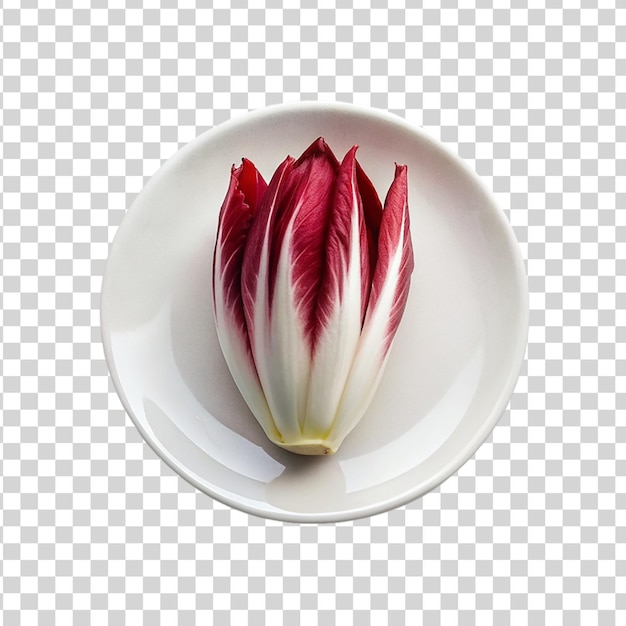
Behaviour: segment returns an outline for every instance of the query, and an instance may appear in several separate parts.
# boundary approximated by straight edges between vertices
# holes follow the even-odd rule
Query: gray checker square
[[[626,6],[610,1],[568,3],[420,2],[303,2],[295,9],[277,1],[91,2],[5,0],[0,17],[1,359],[0,624],[214,624],[362,626],[370,624],[612,626],[626,621]],[[519,239],[529,275],[531,319],[527,358],[510,405],[491,437],[458,473],[422,499],[386,514],[336,525],[300,525],[267,521],[232,510],[196,491],[156,457],[127,418],[109,380],[99,332],[99,293],[110,242],[130,203],[161,164],[201,132],[231,118],[274,103],[311,99],[338,100],[387,109],[438,136],[469,163],[498,197]]]

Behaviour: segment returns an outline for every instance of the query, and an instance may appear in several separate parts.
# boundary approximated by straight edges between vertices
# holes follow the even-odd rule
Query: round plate
[[[380,513],[413,500],[434,488],[470,458],[497,423],[513,390],[524,357],[528,325],[527,280],[520,251],[506,218],[477,177],[454,155],[422,131],[388,113],[343,104],[314,102],[275,106],[240,117],[207,132],[182,149],[157,172],[133,204],[113,241],[103,283],[101,318],[104,347],[113,381],[124,405],[143,437],[166,463],[197,488],[224,503],[256,515],[292,522],[335,522]],[[276,447],[267,440],[239,394],[220,351],[214,325],[211,298],[211,272],[218,213],[228,185],[231,165],[245,156],[253,161],[267,180],[287,154],[297,156],[320,135],[340,157],[354,144],[359,144],[358,159],[383,198],[394,176],[394,162],[408,164],[415,267],[408,304],[382,381],[368,413],[333,457],[301,457]]]

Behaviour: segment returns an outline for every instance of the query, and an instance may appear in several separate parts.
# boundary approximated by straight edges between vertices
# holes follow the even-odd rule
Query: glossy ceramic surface
[[[116,389],[138,429],[155,451],[177,472],[208,495],[250,513],[288,522],[335,522],[383,512],[423,495],[457,470],[488,436],[505,408],[514,387],[524,355],[528,323],[527,282],[521,255],[508,222],[480,181],[457,158],[423,132],[391,114],[342,104],[305,103],[273,107],[241,117],[205,133],[180,151],[157,172],[130,209],[113,242],[103,285],[101,319],[105,353]],[[211,268],[218,212],[226,191],[231,165],[249,157],[268,180],[287,153],[297,156],[318,136],[323,136],[337,154],[344,154],[354,143],[359,144],[358,158],[382,196],[386,193],[394,174],[394,161],[408,164],[413,239],[416,263],[408,305],[382,383],[366,416],[333,457],[298,457],[268,442],[238,393],[221,354],[214,327],[211,299]]]

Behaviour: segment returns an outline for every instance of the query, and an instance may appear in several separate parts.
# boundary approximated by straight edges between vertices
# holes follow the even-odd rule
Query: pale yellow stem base
[[[310,440],[308,441],[304,440],[293,444],[278,443],[279,446],[289,451],[297,454],[311,456],[318,455],[331,455],[337,451],[330,447],[327,442],[319,440]]]

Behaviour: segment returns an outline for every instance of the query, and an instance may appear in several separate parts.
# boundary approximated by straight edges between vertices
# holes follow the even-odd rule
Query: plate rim
[[[501,418],[512,396],[523,366],[528,342],[530,313],[529,302],[528,277],[521,248],[500,201],[481,178],[463,159],[427,130],[387,110],[344,102],[311,100],[275,104],[235,116],[201,133],[178,150],[160,165],[136,196],[128,208],[111,241],[103,274],[100,296],[100,332],[106,364],[115,390],[126,412],[146,443],[174,472],[204,494],[232,508],[260,518],[292,523],[336,523],[360,519],[388,512],[423,497],[453,475],[470,460],[489,436]],[[489,208],[506,240],[507,248],[511,253],[516,280],[516,294],[524,308],[518,312],[519,326],[508,376],[489,414],[458,454],[425,481],[392,497],[355,508],[332,512],[299,513],[280,509],[263,509],[224,494],[197,480],[187,468],[147,432],[131,408],[116,367],[109,335],[106,331],[109,307],[106,296],[111,280],[111,262],[120,244],[120,231],[129,227],[128,218],[146,191],[199,144],[234,130],[237,126],[258,121],[279,111],[289,112],[306,109],[340,114],[351,113],[396,125],[441,151],[464,172],[493,206]]]

